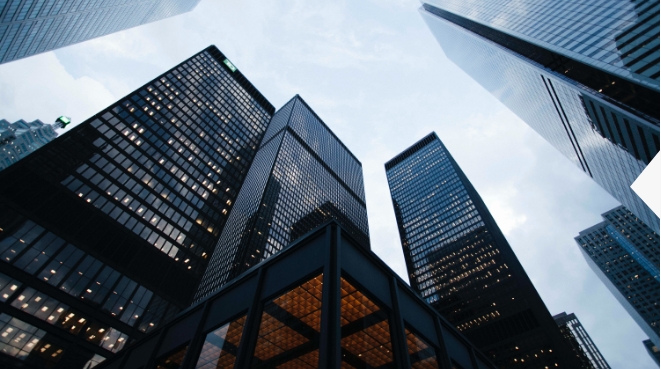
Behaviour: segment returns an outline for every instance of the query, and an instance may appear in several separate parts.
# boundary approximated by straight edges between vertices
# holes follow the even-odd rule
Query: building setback
[[[402,244],[411,287],[453,324],[488,357],[500,368],[579,367],[579,363],[562,337],[554,321],[513,251],[478,194],[435,133],[431,133],[385,164],[387,176]]]
[[[122,348],[127,341],[138,338],[189,306],[272,115],[275,109],[217,48],[211,46],[136,90],[19,162],[0,172],[0,334],[0,365],[33,367],[82,368],[107,358]]]
[[[241,190],[235,204],[236,211],[231,214],[196,296],[198,300],[208,295],[244,271],[278,252],[295,239],[328,220],[335,219],[365,247],[369,247],[367,216],[361,163],[353,155],[310,108],[298,94],[275,113],[247,176],[246,184]]]
[[[196,6],[199,0],[133,0],[129,1],[113,0],[105,1],[83,0],[4,0],[0,2],[0,64],[23,58],[137,26],[190,11]]]
[[[604,221],[581,232],[575,239],[588,264],[620,303],[657,347],[659,347],[659,301],[660,297],[659,268],[659,248],[660,240],[659,235],[648,227],[639,219],[625,208],[621,206],[602,214]]]
[[[643,343],[647,351],[652,359],[654,360],[657,365],[659,365],[660,359],[660,353],[659,348],[650,340],[648,339],[643,341]]]
[[[46,124],[38,120],[31,122],[20,120],[14,123],[10,123],[4,119],[0,120],[0,171],[4,169],[28,155],[54,139],[58,136],[56,129],[65,127],[69,121],[67,117],[60,117],[56,123],[52,124]]]
[[[581,362],[581,368],[586,369],[610,369],[610,367],[574,313],[567,314],[564,312],[553,316],[565,340],[569,343],[577,357]]]
[[[496,368],[449,323],[423,301],[381,260],[333,220],[309,232],[274,256],[251,268],[178,316],[166,325],[128,348],[103,365],[101,369],[170,368],[188,369],[197,368],[293,368],[308,369],[373,368],[394,369],[425,368],[492,369]]]
[[[420,13],[449,59],[490,92],[558,150],[655,231],[659,233],[659,218],[629,187],[659,151],[659,37],[659,5],[657,1],[645,0],[632,2],[613,0],[591,0],[579,2],[564,0],[499,0],[488,2],[473,0],[424,0]]]

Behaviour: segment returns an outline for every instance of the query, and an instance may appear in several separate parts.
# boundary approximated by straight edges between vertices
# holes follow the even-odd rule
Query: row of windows
[[[275,114],[268,132],[251,168],[236,203],[236,208],[230,217],[219,243],[224,249],[215,253],[198,293],[198,298],[210,293],[229,279],[277,252],[296,238],[320,224],[321,219],[336,219],[360,240],[367,242],[368,230],[365,207],[360,195],[364,193],[362,179],[352,178],[348,184],[343,182],[343,173],[352,173],[353,170],[339,167],[356,165],[357,161],[345,158],[331,163],[320,162],[325,152],[340,144],[335,137],[321,137],[330,133],[296,97]],[[292,109],[297,109],[298,128],[294,129],[285,129]],[[274,126],[280,129],[279,133],[274,133]],[[315,148],[308,147],[308,139]],[[361,189],[353,191],[357,183]],[[360,170],[356,176],[362,177]],[[297,132],[304,132],[300,137]]]
[[[143,3],[134,5],[96,10],[92,10],[87,12],[64,15],[57,17],[10,24],[9,31],[0,49],[0,60],[8,61],[100,36],[141,24],[147,15],[153,8],[153,4]],[[7,23],[12,14],[10,7],[2,21]],[[0,39],[2,39],[2,28],[0,28]]]
[[[271,174],[263,170],[259,156],[251,170],[263,176],[262,182],[264,187],[256,193],[248,193],[249,189],[242,190],[242,196],[259,197],[263,194],[262,203],[256,203],[250,210],[237,212],[236,218],[229,220],[227,234],[222,235],[221,242],[228,249],[218,253],[209,269],[216,271],[218,277],[205,279],[218,279],[217,283],[221,283],[274,254],[293,241],[294,234],[301,235],[320,224],[318,219],[326,217],[336,219],[345,225],[350,232],[355,233],[358,238],[368,234],[365,208],[291,135],[287,131],[282,138],[282,143]],[[279,142],[273,141],[259,151],[271,152],[271,147]],[[323,214],[314,215],[318,208]],[[238,198],[237,202],[250,200]],[[245,248],[251,251],[241,250]],[[248,177],[247,182],[252,180]]]
[[[145,332],[160,321],[160,317],[154,316],[153,311],[161,308],[162,303],[160,299],[153,298],[154,293],[88,254],[29,220],[19,228],[0,241],[0,258],[4,261],[73,296],[84,300],[128,325],[138,326]],[[1,301],[6,301],[11,294],[6,290],[2,290]]]
[[[47,332],[31,325],[8,314],[2,313],[0,316],[0,351],[4,354],[14,357],[28,364],[46,368],[51,367],[61,359],[67,347],[58,340],[47,334]],[[82,368],[90,369],[97,365],[106,359],[102,356],[95,353]]]
[[[261,107],[250,113],[249,118],[226,124],[232,116],[231,109],[242,110],[241,116],[247,116],[244,106],[250,105],[249,101],[242,102],[235,96],[199,93],[202,89],[219,91],[214,85],[235,86],[236,82],[229,78],[226,71],[219,69],[217,63],[199,55],[168,74],[177,77],[172,83],[165,76],[124,102],[91,124],[105,135],[93,143],[103,151],[79,167],[75,176],[63,181],[74,193],[103,211],[193,272],[200,273],[204,270],[204,260],[212,251],[234,197],[253,154],[254,149],[244,146],[250,142],[255,146],[269,119]],[[192,76],[200,65],[200,60],[207,64],[207,74],[219,75],[219,79],[206,79],[179,92],[174,86],[183,86],[178,80],[184,76]],[[223,99],[234,99],[233,104],[227,105]],[[165,111],[176,110],[176,115]],[[186,110],[177,110],[176,105]],[[223,129],[218,130],[219,123]]]

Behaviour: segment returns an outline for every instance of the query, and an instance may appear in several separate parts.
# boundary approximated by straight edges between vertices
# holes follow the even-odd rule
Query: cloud
[[[505,236],[509,235],[511,231],[525,224],[527,217],[525,214],[517,214],[515,210],[511,205],[512,201],[518,197],[518,191],[513,187],[506,188],[502,188],[498,193],[484,193],[484,202],[489,203],[489,210],[495,219],[497,219],[497,224]]]
[[[29,121],[39,119],[47,123],[53,122],[58,116],[65,115],[71,117],[74,125],[78,124],[92,115],[114,102],[117,98],[104,85],[89,77],[85,76],[75,78],[68,73],[53,53],[45,53],[40,55],[9,63],[0,66],[0,110],[2,118],[12,121],[23,119]]]

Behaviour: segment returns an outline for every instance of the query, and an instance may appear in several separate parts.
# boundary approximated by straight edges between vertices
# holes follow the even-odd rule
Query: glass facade
[[[193,10],[200,0],[134,0],[128,1],[114,0],[106,1],[84,0],[0,0],[0,64],[23,58],[144,24]]]
[[[657,1],[647,0],[622,1],[618,0],[593,0],[578,2],[567,0],[550,1],[546,0],[497,0],[486,3],[476,0],[425,0],[425,2],[436,7],[537,45],[557,53],[645,86],[659,92],[659,5]]]
[[[581,368],[588,369],[610,369],[610,367],[578,319],[573,313],[567,314],[564,312],[553,316],[563,336],[573,349],[575,354],[581,361]]]
[[[639,219],[624,207],[620,206],[603,214],[604,221],[579,233],[575,239],[579,246],[585,259],[593,270],[637,323],[654,343],[659,347],[659,303],[660,295],[659,250],[660,240],[659,235],[648,227]]]
[[[0,171],[6,168],[10,165],[25,157],[34,151],[56,138],[58,135],[53,124],[45,124],[39,120],[31,122],[26,122],[22,120],[12,123],[2,119],[0,122]]]
[[[414,369],[490,369],[495,367],[466,340],[455,328],[424,302],[384,263],[333,220],[307,233],[284,250],[231,281],[192,307],[105,363],[103,369],[134,368],[203,369],[262,368],[308,369],[319,368],[350,369],[391,368]]]
[[[235,277],[281,250],[287,245],[310,230],[331,219],[335,219],[345,226],[365,247],[369,247],[368,229],[361,164],[317,116],[300,97],[296,96],[275,113],[236,201],[235,210],[230,216],[196,296],[196,300],[206,296]]]
[[[552,318],[514,253],[479,196],[436,134],[432,133],[386,163],[386,171],[398,225],[411,287],[461,331],[500,368],[537,368],[546,366],[579,367],[562,338]]]
[[[652,211],[629,187],[659,151],[659,89],[657,72],[654,88],[637,80],[633,80],[608,68],[601,68],[596,62],[565,53],[538,40],[551,34],[555,27],[569,27],[565,31],[572,35],[581,34],[573,28],[580,26],[567,19],[562,23],[556,18],[564,12],[554,8],[589,7],[600,1],[577,4],[568,2],[524,1],[522,7],[470,2],[462,2],[467,8],[457,2],[440,0],[427,2],[420,11],[427,24],[449,58],[502,102],[538,133],[653,229],[659,232],[659,219]],[[502,23],[511,28],[514,18],[529,35],[525,36],[497,25]],[[592,43],[582,38],[580,44],[587,49],[602,42],[598,31]],[[523,12],[529,4],[539,4],[540,12],[534,11]],[[591,22],[580,23],[581,29],[597,30]],[[658,12],[654,10],[656,29],[658,34]],[[538,16],[547,19],[553,26],[537,20]],[[603,12],[591,11],[594,17],[601,17]],[[557,42],[569,40],[570,36],[561,36]],[[658,53],[653,52],[656,58],[656,71],[658,71]],[[649,5],[658,7],[657,3],[639,2]],[[570,17],[582,17],[582,13],[575,13]],[[650,39],[658,44],[658,37]]]
[[[60,338],[63,354],[56,367],[71,368],[90,367],[122,349],[129,340],[140,337],[189,306],[269,122],[275,110],[236,68],[230,69],[224,62],[227,58],[214,47],[209,47],[143,86],[14,165],[0,172],[0,287],[3,313]]]

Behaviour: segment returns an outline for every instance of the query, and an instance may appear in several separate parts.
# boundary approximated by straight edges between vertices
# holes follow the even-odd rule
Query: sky
[[[647,338],[585,262],[573,238],[584,229],[601,221],[600,214],[619,205],[615,200],[446,57],[418,13],[418,0],[254,1],[203,0],[192,12],[10,63],[0,65],[0,119],[53,122],[60,114],[70,116],[75,124],[81,122],[182,61],[214,43],[277,109],[298,93],[363,163],[372,250],[406,281],[404,260],[383,164],[433,130],[436,132],[486,203],[551,313],[575,313],[613,369],[656,368],[641,342]]]

